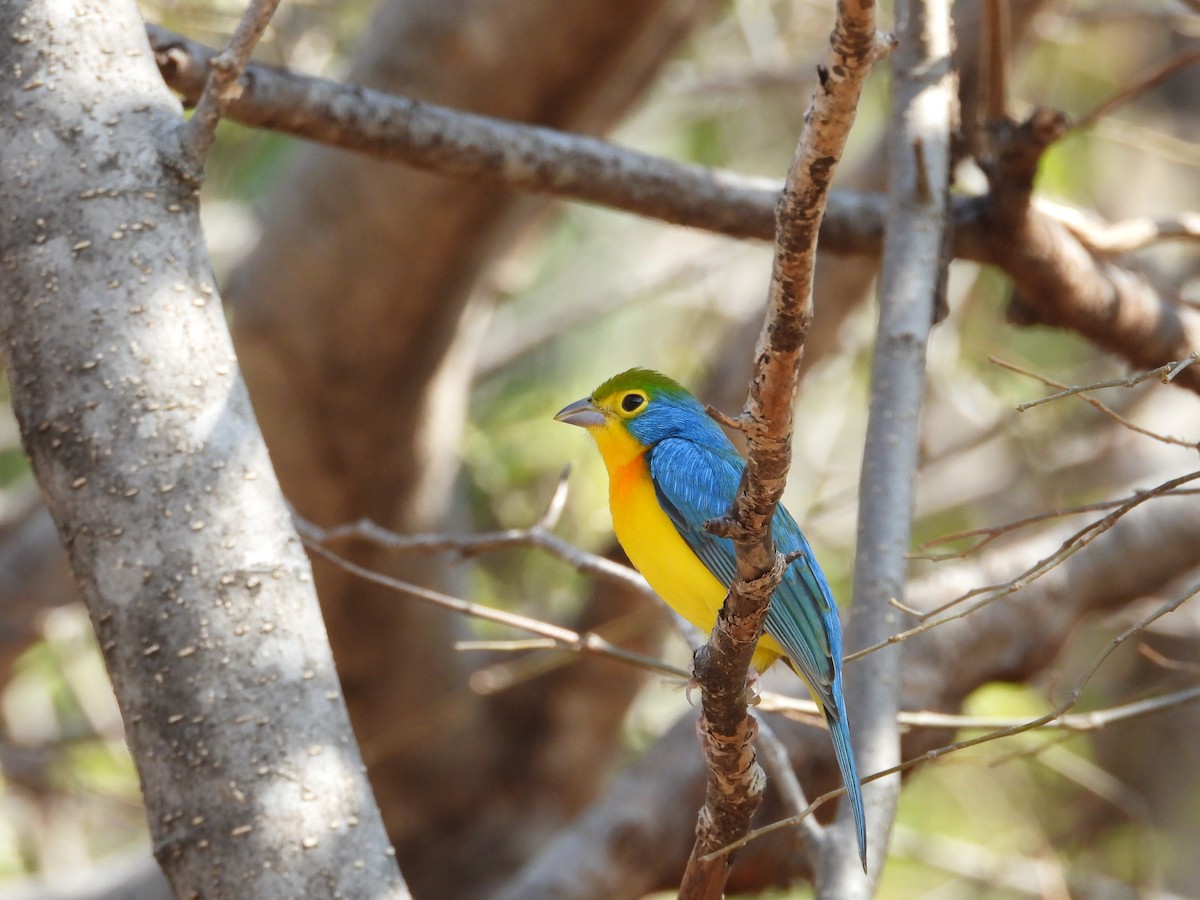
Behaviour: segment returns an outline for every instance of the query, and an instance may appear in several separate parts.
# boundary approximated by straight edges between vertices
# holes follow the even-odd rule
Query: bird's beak
[[[600,426],[605,423],[605,414],[599,409],[593,405],[590,398],[583,398],[565,407],[554,416],[555,420],[586,428]]]

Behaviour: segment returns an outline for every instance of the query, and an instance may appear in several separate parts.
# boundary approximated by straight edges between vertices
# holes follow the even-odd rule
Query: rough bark
[[[732,858],[708,856],[745,835],[766,785],[754,748],[755,723],[747,713],[745,679],[754,649],[761,635],[772,594],[786,567],[774,544],[770,525],[784,489],[791,458],[793,410],[801,360],[813,308],[812,292],[818,235],[826,209],[830,188],[856,116],[860,95],[878,51],[873,2],[839,2],[830,37],[830,45],[776,211],[775,251],[766,314],[756,348],[754,370],[739,425],[747,444],[747,464],[736,496],[724,520],[704,526],[733,539],[737,555],[737,573],[708,642],[696,655],[695,672],[703,692],[701,726],[709,774],[705,803],[698,818],[696,841],[681,884],[680,895],[691,899],[722,896]]]
[[[0,211],[4,298],[0,322],[13,400],[25,447],[90,612],[123,713],[127,738],[141,778],[156,855],[179,896],[407,896],[354,742],[305,556],[294,533],[241,380],[202,241],[196,195],[178,176],[180,109],[160,80],[133,3],[76,6],[38,1],[0,6],[5,63],[0,80]]]

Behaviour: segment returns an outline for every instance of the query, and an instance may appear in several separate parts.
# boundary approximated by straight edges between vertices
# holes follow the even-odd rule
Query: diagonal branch
[[[879,51],[891,45],[876,34],[873,3],[839,3],[826,63],[818,69],[820,83],[805,119],[805,124],[776,212],[776,247],[766,316],[755,353],[755,366],[740,424],[747,441],[747,466],[728,517],[713,525],[713,530],[734,539],[738,572],[707,646],[697,653],[695,671],[703,692],[701,725],[709,773],[705,802],[697,825],[696,839],[681,886],[680,897],[717,897],[723,893],[730,859],[708,855],[745,833],[764,791],[764,776],[756,760],[754,746],[755,724],[746,709],[746,677],[771,599],[785,568],[771,535],[771,522],[784,488],[791,457],[792,412],[803,346],[812,316],[812,286],[817,240],[832,180],[856,114],[862,88]]]
[[[510,187],[572,198],[732,235],[770,239],[773,235],[772,211],[780,189],[779,181],[716,171],[630,150],[597,138],[480,115],[262,65],[251,65],[244,73],[241,96],[228,107],[231,118],[248,125],[276,130],[312,141],[469,180],[495,181]],[[206,67],[216,54],[213,49],[152,24],[146,26],[164,79],[190,103],[200,97]]]
[[[464,113],[363,88],[253,64],[244,73],[241,96],[226,111],[237,121],[459,178],[499,182],[510,187],[603,205],[635,214],[742,238],[773,239],[780,183],[674,162],[588,137]],[[1021,240],[1015,239],[1011,218],[996,215],[997,198],[1010,192],[1004,177],[996,177],[989,196],[957,198],[953,204],[954,257],[996,266],[1014,281],[1020,300],[1014,320],[1068,327],[1142,369],[1185,357],[1200,345],[1200,313],[1183,308],[1161,295],[1143,278],[1102,258],[1107,249],[1092,251],[1069,226],[1027,202],[1016,207],[1022,214]],[[881,194],[832,192],[821,226],[822,250],[835,253],[879,253],[888,203]],[[204,88],[208,62],[217,51],[151,24],[148,31],[162,76],[189,102],[196,102]],[[1200,392],[1199,369],[1178,380],[1183,387]],[[1021,178],[1031,185],[1040,149]],[[1189,229],[1169,229],[1162,236],[1193,237]]]
[[[261,37],[281,0],[251,0],[224,51],[208,59],[208,77],[197,101],[193,115],[182,127],[180,137],[181,149],[190,177],[198,182],[203,172],[204,163],[215,136],[216,128],[228,107],[241,93],[239,81],[254,49]]]
[[[1143,74],[1132,84],[1125,87],[1076,120],[1072,125],[1072,131],[1081,131],[1091,126],[1117,108],[1132,99],[1150,90],[1200,61],[1200,48],[1191,47],[1149,71]]]

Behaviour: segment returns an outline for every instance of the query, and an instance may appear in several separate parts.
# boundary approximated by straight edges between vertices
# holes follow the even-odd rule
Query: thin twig
[[[864,784],[899,773],[975,746],[1042,728],[1064,716],[1078,703],[1084,689],[1099,668],[1122,644],[1160,618],[1176,610],[1200,592],[1199,582],[1176,598],[1161,606],[1111,640],[1097,656],[1066,697],[1054,710],[1040,717],[992,731],[984,735],[934,749],[888,769],[870,774],[862,779]],[[1112,711],[1113,715],[1104,725],[1158,712],[1164,709],[1200,700],[1200,686],[1173,693],[1163,704],[1149,702],[1130,704]],[[783,828],[791,827],[825,803],[843,794],[845,788],[837,788],[815,799],[801,815],[778,821],[750,832],[746,837],[716,851],[713,856],[730,854],[753,840]]]
[[[206,157],[214,139],[217,126],[230,104],[241,95],[239,80],[255,47],[261,38],[281,0],[251,0],[224,50],[210,60],[207,82],[197,102],[192,116],[183,126],[180,137],[181,150],[190,174],[198,181],[202,174]]]
[[[454,643],[454,650],[462,652],[523,652],[532,650],[551,649],[557,649],[561,647],[560,643],[549,638],[530,638],[528,639],[500,640],[461,640]]]
[[[1108,223],[1085,211],[1043,198],[1038,198],[1033,202],[1036,208],[1062,224],[1094,255],[1111,258],[1128,254],[1167,241],[1200,242],[1200,215],[1184,211],[1175,216],[1159,218],[1144,216]]]
[[[1128,720],[1200,700],[1200,684],[1166,694],[1089,712],[1066,714],[1037,726],[1040,731],[1059,730],[1076,733],[1092,732]],[[928,711],[900,711],[896,718],[897,723],[908,728],[923,728],[969,730],[985,729],[994,730],[1019,727],[1032,721],[1026,717],[976,716]],[[790,719],[808,724],[819,724],[820,711],[815,702],[770,692],[763,692],[757,710],[782,715]],[[1200,667],[1179,663],[1178,668],[1199,675]],[[1146,652],[1144,645],[1139,647],[1139,652]]]
[[[1163,383],[1169,383],[1174,380],[1178,374],[1200,360],[1200,352],[1195,352],[1186,358],[1174,364],[1162,377]]]
[[[652,657],[619,647],[595,632],[578,632],[526,616],[478,604],[381,574],[351,561],[328,549],[306,529],[300,532],[305,546],[313,553],[347,572],[369,582],[447,610],[540,635],[553,641],[564,649],[621,659],[647,669],[674,677],[688,678],[688,673]]]
[[[1183,360],[1169,362],[1155,368],[1130,375],[1123,378],[1111,379],[1080,386],[1067,386],[1051,380],[1017,364],[1006,361],[994,356],[989,356],[989,361],[996,365],[1038,380],[1045,384],[1062,388],[1059,392],[1039,399],[1019,404],[1016,409],[1022,412],[1039,405],[1066,397],[1099,389],[1118,387],[1131,388],[1146,381],[1156,378],[1164,382],[1174,378],[1175,374],[1200,359],[1200,353],[1194,353]]]
[[[731,430],[741,432],[744,427],[744,423],[740,417],[732,417],[722,411],[711,405],[706,405],[705,410],[707,414],[722,426]]]
[[[380,548],[393,552],[450,552],[466,558],[497,551],[527,547],[537,548],[566,563],[580,573],[606,580],[661,603],[642,576],[631,568],[598,555],[587,552],[554,534],[552,530],[558,522],[566,502],[568,467],[561,475],[551,499],[541,517],[532,526],[461,536],[438,534],[403,535],[367,519],[323,529],[304,519],[293,509],[293,518],[302,537],[320,544],[349,539],[365,540]]]
[[[639,594],[652,601],[669,616],[676,630],[693,650],[704,644],[704,638],[697,628],[672,609],[653,591],[640,573],[630,567],[586,551],[552,533],[566,504],[570,466],[563,471],[545,511],[532,526],[458,536],[433,533],[410,535],[400,534],[367,519],[323,529],[299,515],[295,508],[290,509],[296,530],[305,541],[323,545],[336,541],[352,539],[364,540],[381,549],[393,552],[449,552],[467,558],[486,553],[518,548],[534,548],[562,561],[580,573],[603,580]]]
[[[1020,413],[1048,402],[1070,396],[1076,396],[1127,429],[1167,444],[1195,449],[1200,443],[1164,435],[1142,427],[1132,422],[1096,398],[1087,396],[1087,392],[1104,388],[1117,386],[1130,387],[1153,378],[1163,378],[1179,364],[1171,362],[1157,368],[1122,380],[1101,382],[1079,386],[1069,386],[1016,364],[1004,361],[992,356],[989,360],[999,366],[1034,379],[1048,386],[1060,389],[1056,394],[1019,404],[1016,408]]]
[[[1172,671],[1181,671],[1191,674],[1200,675],[1200,664],[1177,660],[1167,657],[1145,643],[1139,646],[1139,652],[1147,659],[1159,667]]]
[[[1093,512],[1099,512],[1112,509],[1135,499],[1143,498],[1143,492],[1137,491],[1132,496],[1073,507],[1054,510],[1017,519],[1001,525],[969,529],[944,535],[925,541],[908,558],[939,562],[952,559],[962,559],[981,550],[1001,536],[1041,522]],[[930,548],[952,542],[975,537],[983,538],[960,552],[941,554],[932,554],[923,552]],[[1200,493],[1200,489],[1182,489],[1167,493],[1175,495]],[[898,608],[917,616],[922,614],[897,604]]]
[[[976,588],[934,609],[927,611],[920,625],[894,634],[887,639],[846,656],[846,661],[850,662],[934,628],[969,615],[986,606],[1023,588],[1110,529],[1129,511],[1152,498],[1169,493],[1177,487],[1200,478],[1200,470],[1166,482],[1125,502],[1112,513],[1080,530],[1063,542],[1057,551],[1037,563],[1006,583]],[[945,615],[941,614],[982,593],[987,593],[984,597],[966,608]]]
[[[1138,492],[1124,501],[1111,513],[1077,531],[1061,543],[1058,550],[1029,568],[1018,576],[1005,583],[982,586],[971,590],[948,602],[921,614],[921,618],[925,622],[969,599],[990,592],[995,592],[963,613],[964,615],[1024,587],[1053,568],[1110,529],[1126,514],[1139,505],[1153,498],[1174,493],[1177,487],[1200,478],[1200,470],[1168,481],[1154,488]]]
[[[1157,67],[1145,73],[1135,81],[1101,103],[1093,109],[1075,120],[1069,130],[1078,132],[1086,129],[1121,105],[1155,87],[1180,72],[1200,61],[1200,48],[1192,47]]]

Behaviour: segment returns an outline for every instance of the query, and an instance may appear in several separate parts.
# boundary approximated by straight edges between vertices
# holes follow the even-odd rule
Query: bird
[[[616,535],[626,555],[660,597],[686,620],[710,633],[737,571],[733,541],[706,531],[704,522],[726,515],[738,488],[746,462],[696,398],[672,378],[648,368],[633,368],[609,378],[587,397],[567,405],[554,416],[555,420],[584,428],[594,440],[608,473],[610,510]],[[866,831],[862,797],[843,694],[841,626],[832,591],[802,531],[781,503],[772,519],[772,535],[778,550],[792,559],[770,603],[763,633],[750,665],[760,674],[780,658],[804,681],[823,710],[853,814],[860,859],[866,871]]]

